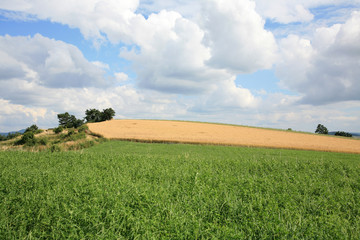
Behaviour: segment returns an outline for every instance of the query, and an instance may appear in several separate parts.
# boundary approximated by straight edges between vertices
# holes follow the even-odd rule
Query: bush
[[[85,131],[89,129],[87,125],[82,125],[82,126],[78,128],[78,132],[87,132]]]
[[[26,128],[25,133],[28,132],[33,131],[31,132],[35,132],[39,129],[37,125],[33,124],[35,125],[31,125],[30,127]]]
[[[34,134],[34,132],[32,131],[27,131],[29,132],[25,132],[22,136],[20,140],[15,143],[18,145],[34,146],[36,144],[36,140]]]
[[[58,145],[53,145],[50,147],[50,151],[53,152],[58,152],[62,151],[62,148]]]
[[[58,126],[58,127],[53,129],[54,133],[57,134],[61,133],[63,131],[63,127],[62,126]]]
[[[37,141],[40,145],[42,145],[46,146],[48,143],[48,139],[46,138],[42,138]]]

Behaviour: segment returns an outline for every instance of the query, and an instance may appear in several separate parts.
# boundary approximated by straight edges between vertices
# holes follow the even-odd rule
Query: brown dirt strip
[[[360,140],[342,138],[338,137],[292,132],[237,126],[205,123],[174,121],[150,120],[112,120],[104,122],[88,124],[90,131],[110,139],[132,140],[150,142],[164,142],[187,143],[227,145],[277,148],[311,150],[337,152],[360,153]]]

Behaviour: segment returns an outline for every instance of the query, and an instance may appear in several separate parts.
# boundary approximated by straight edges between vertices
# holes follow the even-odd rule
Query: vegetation
[[[35,134],[41,133],[42,131],[43,130],[39,129],[37,125],[34,124],[30,126],[31,127],[26,128],[25,132],[23,133],[32,132]]]
[[[0,135],[0,141],[5,141],[13,139],[21,135],[21,133],[17,132],[15,133],[8,133],[7,136]]]
[[[99,110],[95,109],[90,109],[86,110],[85,114],[86,114],[85,118],[86,122],[100,122],[110,120],[115,116],[115,111],[111,108],[106,108],[108,109],[104,109],[101,113]]]
[[[322,134],[328,134],[328,130],[324,125],[320,124],[318,124],[317,128],[315,132],[315,133]]]
[[[59,120],[59,126],[61,126],[65,128],[77,128],[84,124],[83,120],[79,119],[78,119],[73,115],[71,115],[67,112],[66,112],[62,114],[58,114],[57,116]]]
[[[63,150],[55,144],[52,152],[35,153],[16,151],[0,151],[0,239],[360,239],[360,168],[359,155],[305,151],[176,144],[149,144],[114,141],[110,141],[79,152],[56,152]]]
[[[352,134],[351,134],[347,132],[342,131],[338,131],[334,134],[337,136],[352,137]]]
[[[53,130],[55,134],[59,134],[59,133],[63,132],[64,128],[61,126],[59,126],[53,129]]]

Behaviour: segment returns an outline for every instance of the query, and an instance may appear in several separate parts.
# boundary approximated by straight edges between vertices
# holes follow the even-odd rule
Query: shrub
[[[53,145],[50,147],[50,151],[53,152],[58,152],[62,151],[62,148],[58,145]]]
[[[26,128],[25,133],[28,132],[32,131],[33,132],[37,131],[39,129],[37,125],[34,124],[30,126],[31,127]]]
[[[48,143],[48,139],[46,138],[42,138],[37,141],[40,145],[42,145],[46,146]]]
[[[78,132],[87,132],[85,131],[89,129],[87,125],[82,125],[82,126],[78,128]]]
[[[58,127],[53,129],[54,133],[57,134],[61,133],[63,131],[63,127],[62,126],[58,126]]]
[[[34,146],[36,144],[36,140],[34,134],[34,132],[32,131],[27,131],[29,132],[25,132],[22,136],[20,140],[15,143],[18,145]]]

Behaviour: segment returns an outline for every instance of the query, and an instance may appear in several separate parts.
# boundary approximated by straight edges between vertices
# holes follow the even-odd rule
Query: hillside
[[[94,133],[98,134],[110,139],[133,140],[137,141],[156,142],[190,143],[203,144],[229,145],[242,146],[250,146],[275,148],[298,149],[337,152],[360,153],[360,140],[348,139],[338,137],[301,133],[286,131],[273,130],[231,125],[192,122],[174,121],[148,120],[113,120],[104,122],[88,124],[89,130]]]

